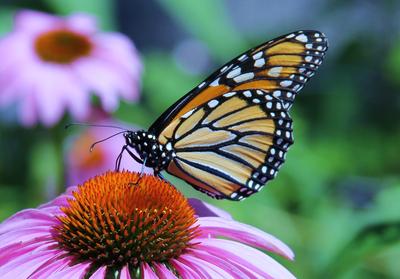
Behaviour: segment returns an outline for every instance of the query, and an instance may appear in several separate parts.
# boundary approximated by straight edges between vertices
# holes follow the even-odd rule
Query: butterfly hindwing
[[[165,128],[176,119],[195,108],[226,93],[237,90],[256,89],[262,89],[273,95],[282,101],[284,108],[289,109],[296,95],[303,87],[309,78],[313,76],[321,63],[328,47],[326,38],[323,33],[316,31],[298,31],[280,37],[255,47],[240,55],[223,66],[212,74],[203,82],[184,96],[173,105],[156,120],[149,130],[158,136],[162,134]]]
[[[214,197],[240,200],[260,190],[267,181],[273,179],[284,160],[287,149],[292,143],[292,121],[288,113],[283,107],[282,101],[263,90],[240,90],[226,93],[201,105],[175,120],[171,123],[173,127],[165,144],[174,150],[174,157],[167,168],[168,172],[188,182],[196,188]]]

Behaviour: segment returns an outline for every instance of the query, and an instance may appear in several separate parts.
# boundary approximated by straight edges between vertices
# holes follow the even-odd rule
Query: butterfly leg
[[[141,164],[143,164],[143,160],[142,160],[138,157],[130,150],[128,149],[127,145],[123,146],[125,147],[125,149],[132,158],[137,162]]]
[[[164,175],[163,175],[159,172],[154,172],[154,175],[158,177],[162,180],[170,184],[171,186],[175,187],[169,180],[164,177]]]
[[[130,183],[131,187],[133,185],[137,185],[140,181],[143,176],[144,172],[144,168],[147,160],[147,157],[145,157],[143,161],[140,163],[142,163],[141,170],[139,174],[139,177],[135,183]]]
[[[124,151],[126,151],[127,147],[127,145],[124,145],[121,150],[121,151],[118,156],[115,163],[115,171],[119,172],[118,171],[120,170],[120,166],[122,158]]]

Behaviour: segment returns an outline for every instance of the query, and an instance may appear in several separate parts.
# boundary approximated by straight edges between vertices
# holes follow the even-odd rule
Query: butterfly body
[[[171,149],[166,147],[165,145],[158,142],[155,135],[144,130],[138,131],[130,131],[124,134],[126,141],[126,146],[132,148],[140,156],[135,158],[138,162],[143,163],[146,167],[153,168],[156,174],[160,173],[162,171],[166,168],[173,157],[174,153]]]
[[[314,74],[321,63],[327,48],[327,40],[320,31],[298,31],[280,37],[253,48],[229,62],[213,73],[203,82],[181,98],[161,115],[147,131],[130,132],[125,135],[126,144],[123,148],[136,160],[154,169],[155,174],[165,171],[184,180],[198,190],[219,199],[241,200],[261,190],[268,181],[273,179],[284,162],[288,148],[293,143],[292,122],[289,111],[297,94]],[[132,153],[129,148],[134,149],[139,157]]]

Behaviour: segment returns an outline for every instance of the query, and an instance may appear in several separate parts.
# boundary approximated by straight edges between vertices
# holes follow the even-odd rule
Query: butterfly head
[[[129,131],[124,134],[127,146],[135,150],[142,160],[146,160],[146,166],[154,168],[156,171],[163,170],[166,166],[171,158],[171,154],[158,141],[155,135],[143,130],[137,131]]]

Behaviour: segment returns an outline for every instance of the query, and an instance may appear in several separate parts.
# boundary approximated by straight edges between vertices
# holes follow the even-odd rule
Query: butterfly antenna
[[[110,128],[118,129],[126,131],[126,129],[122,127],[111,125],[96,124],[80,123],[70,123],[66,125],[65,124],[65,129],[67,129],[71,127],[72,126],[76,126],[93,127]]]
[[[123,133],[128,132],[128,130],[125,130],[118,132],[108,137],[95,142],[91,145],[89,150],[91,151],[89,152],[92,152],[95,146],[98,144],[108,140],[118,135]]]

